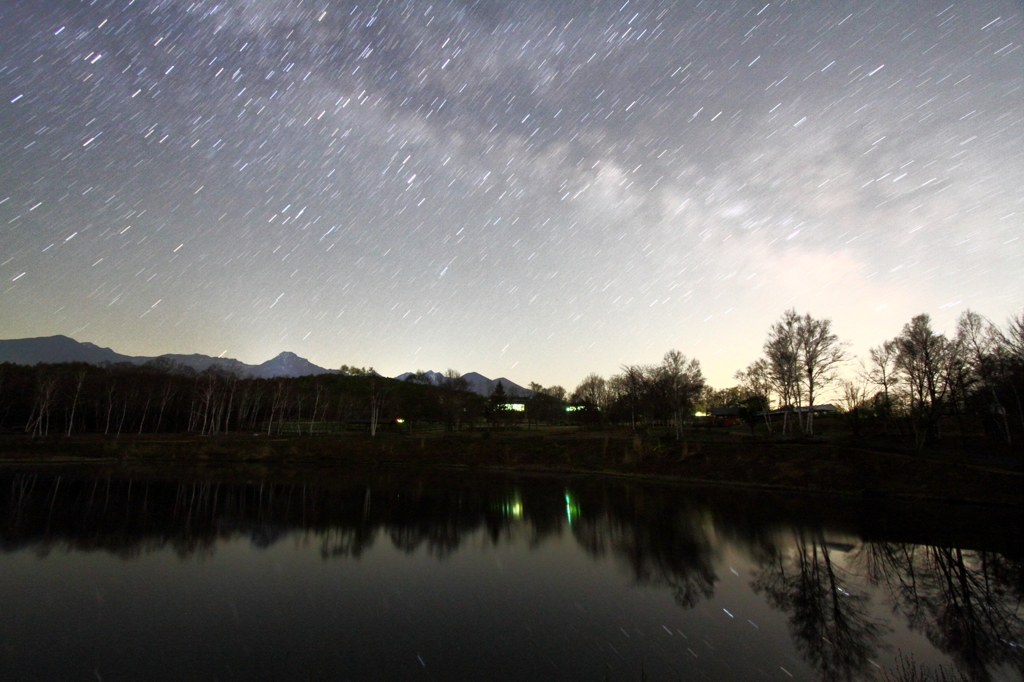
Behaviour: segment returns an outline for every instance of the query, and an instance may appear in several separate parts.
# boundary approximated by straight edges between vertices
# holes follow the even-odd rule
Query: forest
[[[761,356],[736,373],[736,386],[716,389],[706,384],[699,361],[671,349],[657,365],[623,365],[615,376],[587,375],[573,391],[531,382],[529,397],[508,396],[500,384],[491,396],[476,395],[457,371],[449,370],[436,382],[420,371],[401,381],[346,366],[338,374],[270,379],[246,377],[215,368],[199,372],[163,359],[144,364],[0,364],[0,433],[45,437],[77,435],[190,434],[209,436],[230,433],[312,436],[360,429],[375,437],[380,430],[411,432],[570,426],[588,430],[627,429],[685,441],[693,431],[722,424],[721,415],[766,437],[811,437],[822,414],[854,437],[884,435],[901,438],[918,450],[949,435],[979,437],[1001,447],[1019,449],[1024,439],[1024,313],[1018,313],[1001,326],[966,310],[949,336],[934,330],[928,314],[917,315],[896,336],[870,349],[868,358],[856,359],[833,330],[832,320],[788,310],[768,329]],[[836,410],[821,410],[825,398],[834,401]]]

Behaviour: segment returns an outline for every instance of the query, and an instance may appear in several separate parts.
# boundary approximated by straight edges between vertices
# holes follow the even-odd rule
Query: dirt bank
[[[11,468],[77,463],[117,463],[119,467],[154,472],[167,468],[267,471],[297,468],[365,469],[392,465],[551,472],[582,472],[681,480],[696,483],[884,498],[925,499],[970,503],[1024,506],[1024,477],[1021,473],[968,455],[921,455],[887,451],[852,442],[696,440],[684,445],[667,439],[639,437],[627,432],[550,432],[379,434],[376,439],[357,433],[318,437],[269,438],[265,436],[175,437],[77,437],[33,440],[15,437],[0,438],[0,463]]]

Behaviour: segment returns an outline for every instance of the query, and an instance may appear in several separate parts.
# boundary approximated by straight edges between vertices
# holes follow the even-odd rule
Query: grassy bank
[[[10,437],[0,438],[0,463],[18,467],[91,462],[117,462],[121,466],[158,472],[163,467],[271,472],[296,467],[365,469],[393,465],[427,468],[447,467],[545,472],[579,472],[648,477],[718,485],[883,498],[917,499],[1024,506],[1024,477],[1012,463],[950,452],[915,454],[882,444],[845,440],[744,440],[720,433],[702,434],[685,445],[665,437],[635,435],[627,431],[581,432],[573,430],[553,429],[541,431],[379,434],[375,439],[359,432],[313,437],[220,436],[216,437],[83,437],[40,439]]]

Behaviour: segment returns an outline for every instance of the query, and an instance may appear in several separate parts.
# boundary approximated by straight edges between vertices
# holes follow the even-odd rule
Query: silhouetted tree
[[[58,383],[58,376],[51,370],[37,373],[32,410],[28,421],[25,427],[25,431],[34,437],[49,435],[50,413],[56,398]]]
[[[905,325],[901,334],[894,339],[896,351],[895,366],[899,372],[917,448],[922,448],[927,439],[938,437],[940,419],[951,389],[950,376],[947,370],[951,361],[952,347],[944,335],[932,331],[930,316],[921,313]]]
[[[527,420],[535,423],[544,422],[551,424],[565,420],[565,412],[566,392],[564,388],[560,386],[545,387],[538,383],[532,381],[529,385],[532,395],[525,402]]]
[[[770,434],[774,432],[769,415],[771,407],[771,395],[773,387],[770,365],[766,359],[761,358],[748,365],[746,369],[737,372],[735,378],[741,382],[741,387],[746,394],[743,402],[752,410],[756,408],[764,420]],[[753,423],[748,422],[753,432]]]
[[[768,338],[764,345],[764,352],[767,363],[768,375],[775,391],[779,395],[784,412],[783,417],[783,435],[791,431],[790,415],[794,407],[799,408],[802,402],[801,381],[801,368],[799,344],[799,330],[800,318],[793,309],[785,312],[781,320],[770,328]]]
[[[439,384],[438,397],[446,430],[458,430],[461,426],[463,412],[466,406],[469,388],[467,380],[457,371],[449,368],[445,373]]]
[[[371,437],[375,437],[379,422],[383,414],[385,403],[390,396],[391,391],[388,385],[389,380],[371,374],[368,384],[368,391],[370,414],[370,433]]]
[[[676,438],[684,442],[684,456],[686,453],[686,445],[684,424],[692,414],[694,405],[705,384],[699,361],[695,359],[689,359],[677,350],[670,350],[665,354],[656,379],[663,385],[660,393],[664,396]]]
[[[816,319],[807,313],[797,324],[797,342],[799,362],[808,403],[808,414],[806,426],[806,433],[813,435],[815,397],[818,392],[836,380],[836,368],[846,360],[845,346],[831,330],[831,319]]]
[[[992,329],[995,341],[996,366],[999,378],[999,391],[1006,396],[1001,402],[1014,406],[1021,435],[1024,442],[1024,310],[1009,318],[1005,331],[996,327]]]
[[[894,415],[894,398],[893,391],[899,384],[899,373],[896,366],[897,346],[895,340],[889,340],[869,350],[870,364],[867,373],[867,380],[878,390],[873,399],[873,411],[887,423],[891,423]]]
[[[848,379],[841,382],[841,393],[840,402],[854,437],[859,437],[861,433],[861,428],[867,395],[866,385],[864,381]]]
[[[596,373],[591,373],[577,386],[572,395],[572,401],[577,405],[583,408],[583,416],[589,426],[597,426],[603,422],[603,410],[607,408],[608,397],[606,380]]]

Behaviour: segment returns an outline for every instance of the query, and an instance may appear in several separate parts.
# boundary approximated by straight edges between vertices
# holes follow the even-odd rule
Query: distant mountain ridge
[[[162,359],[186,366],[200,372],[214,366],[229,371],[260,378],[293,377],[334,373],[339,371],[321,367],[291,352],[282,352],[278,356],[258,365],[251,365],[232,358],[221,358],[198,354],[165,354],[154,357],[124,355],[88,342],[80,342],[66,336],[54,336],[22,339],[0,340],[0,362],[28,365],[47,363],[83,362],[88,364],[119,363],[143,364]]]
[[[490,379],[476,372],[470,372],[461,376],[467,381],[471,391],[480,395],[489,396],[493,393],[500,381],[507,396],[512,397],[530,397],[534,392],[519,385],[504,377]],[[434,385],[438,385],[445,376],[441,373],[434,371],[425,371],[424,373]],[[399,375],[394,378],[404,381],[415,373],[407,372]]]
[[[259,378],[294,377],[338,373],[338,370],[323,368],[292,352],[283,352],[271,359],[258,365],[250,365],[236,359],[215,357],[199,354],[165,354],[153,357],[125,355],[89,342],[81,342],[63,335],[56,336],[0,340],[0,363],[7,362],[24,365],[81,362],[94,365],[124,363],[140,365],[162,359],[186,366],[200,372],[212,367]],[[530,397],[533,392],[503,377],[492,380],[476,372],[461,375],[467,382],[471,391],[484,396],[491,396],[500,381],[508,397]],[[436,386],[443,377],[442,373],[427,371],[426,375]],[[404,380],[413,374],[407,371],[394,378]]]
[[[148,360],[120,354],[110,349],[87,342],[80,342],[65,336],[56,336],[6,340],[0,340],[0,362],[10,362],[15,364],[32,365],[40,363],[79,362],[94,364],[144,361]]]

